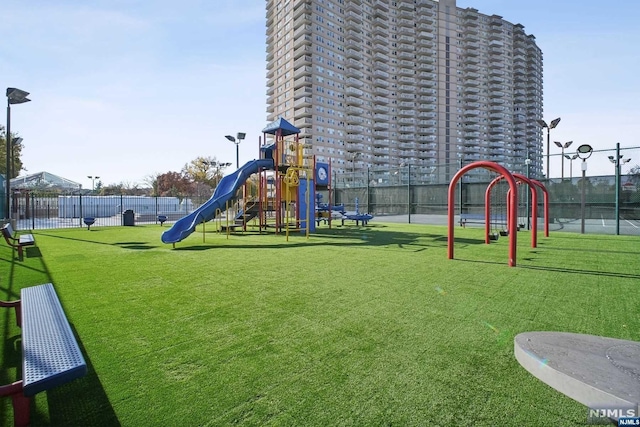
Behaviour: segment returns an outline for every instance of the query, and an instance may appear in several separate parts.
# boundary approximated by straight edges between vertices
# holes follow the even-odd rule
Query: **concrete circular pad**
[[[606,405],[617,406],[639,405],[640,401],[640,342],[589,335],[559,332],[525,332],[517,335],[514,340],[515,357],[524,368],[537,378],[569,397],[589,407]]]

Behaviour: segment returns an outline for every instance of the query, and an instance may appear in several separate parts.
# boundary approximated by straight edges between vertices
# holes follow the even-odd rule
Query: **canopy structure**
[[[280,136],[287,136],[301,133],[299,129],[290,123],[285,119],[280,117],[267,125],[262,131],[263,133],[275,135],[279,129],[281,132]]]
[[[49,189],[72,190],[81,190],[81,184],[48,172],[40,172],[11,179],[11,189]]]

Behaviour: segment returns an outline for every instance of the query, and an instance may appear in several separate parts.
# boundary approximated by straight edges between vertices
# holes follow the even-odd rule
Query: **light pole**
[[[232,142],[236,145],[236,166],[238,170],[239,168],[239,145],[241,141],[245,139],[246,133],[244,133],[238,132],[236,137],[234,137],[230,135],[226,135],[225,138]]]
[[[582,159],[582,171],[581,194],[581,234],[585,234],[585,211],[586,193],[585,186],[587,166],[586,160],[590,157],[593,151],[592,147],[588,144],[584,144],[579,146],[575,154]]]
[[[213,174],[214,182],[215,183],[214,187],[217,187],[219,183],[220,177],[222,174],[221,170],[232,165],[232,163],[228,162],[223,162],[215,161],[213,162],[205,162],[206,165],[214,168]]]
[[[95,192],[95,180],[101,178],[98,176],[87,176],[88,178],[92,180],[92,193]]]
[[[574,141],[569,141],[563,144],[563,143],[554,140],[554,144],[559,147],[562,151],[561,158],[562,163],[561,168],[561,179],[564,180],[564,150],[570,146],[573,142]]]
[[[10,169],[11,165],[11,157],[12,149],[11,145],[12,140],[11,133],[11,111],[10,106],[13,104],[19,104],[31,101],[27,97],[30,93],[16,88],[6,88],[7,106],[7,115],[6,138],[5,137],[6,145],[6,163],[5,186],[5,217],[8,221],[10,218],[10,185],[11,173]]]
[[[577,154],[571,155],[573,156],[567,155],[565,154],[564,156],[565,158],[570,160],[570,180],[572,180],[572,164],[573,160],[575,160],[578,156]]]
[[[557,126],[561,119],[559,116],[548,124],[543,120],[539,119],[535,121],[543,128],[547,128],[547,142],[546,146],[547,150],[546,175],[546,180],[550,179],[549,173],[549,169],[550,135],[550,130]]]
[[[618,142],[616,145],[616,156],[608,156],[609,160],[614,164],[615,168],[615,205],[616,227],[616,235],[619,235],[619,231],[620,223],[619,219],[620,217],[620,208],[619,201],[620,197],[621,175],[621,165],[630,161],[632,158],[623,159],[620,153],[620,145]]]

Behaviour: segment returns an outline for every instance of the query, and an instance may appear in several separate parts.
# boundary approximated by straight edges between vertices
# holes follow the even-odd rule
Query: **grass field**
[[[538,239],[538,248],[531,249],[529,233],[519,232],[517,267],[508,267],[508,237],[486,246],[480,229],[456,228],[455,260],[446,259],[446,227],[371,222],[369,227],[347,226],[320,230],[308,240],[301,236],[243,234],[229,236],[197,232],[173,249],[159,241],[165,227],[147,226],[36,231],[36,248],[30,248],[21,263],[6,245],[0,245],[1,300],[17,299],[20,288],[53,281],[89,365],[87,377],[38,395],[32,406],[33,425],[168,426],[269,425],[324,426],[430,425],[533,426],[585,425],[586,408],[543,384],[520,366],[513,355],[513,338],[520,332],[539,330],[564,331],[640,340],[639,237],[579,235],[558,232]],[[12,310],[3,310],[2,384],[21,378],[19,334]],[[11,402],[2,398],[2,425],[12,425]]]

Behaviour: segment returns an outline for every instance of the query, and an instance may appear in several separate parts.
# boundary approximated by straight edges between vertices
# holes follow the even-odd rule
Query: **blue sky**
[[[12,129],[24,138],[24,162],[29,174],[46,170],[91,187],[90,175],[99,175],[103,183],[141,183],[152,174],[178,170],[197,156],[214,156],[221,161],[235,163],[235,147],[223,135],[246,131],[248,137],[240,146],[240,163],[257,157],[258,137],[266,123],[265,32],[265,0],[170,1],[98,0],[83,2],[58,0],[38,1],[3,0],[0,30],[0,85],[30,91],[32,103],[12,106]],[[624,147],[640,146],[640,85],[638,80],[640,35],[636,21],[640,13],[640,3],[633,0],[564,2],[560,1],[458,0],[459,7],[473,7],[486,14],[497,14],[511,22],[524,24],[526,32],[534,35],[544,54],[544,120],[562,117],[560,125],[552,131],[552,140],[592,145],[596,150],[614,148],[617,141]],[[605,154],[590,160],[589,174],[612,172]],[[640,150],[624,152],[634,159],[629,165],[640,164]],[[552,161],[551,176],[559,175],[560,163]],[[552,143],[552,155],[560,152]]]

